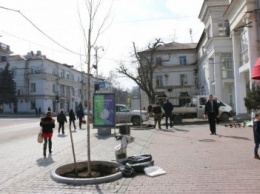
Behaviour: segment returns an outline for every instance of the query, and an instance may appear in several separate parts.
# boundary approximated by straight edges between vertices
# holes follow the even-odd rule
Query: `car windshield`
[[[116,112],[129,112],[130,110],[128,107],[124,106],[117,106],[116,108]]]

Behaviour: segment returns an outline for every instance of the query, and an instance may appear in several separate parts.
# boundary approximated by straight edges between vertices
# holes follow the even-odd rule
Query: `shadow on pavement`
[[[57,137],[65,138],[67,135],[63,134],[58,134]]]
[[[215,142],[215,140],[211,139],[202,139],[198,141],[202,142]]]
[[[94,136],[98,139],[102,139],[103,140],[108,139],[112,137],[116,137],[115,136],[114,134],[108,135],[103,135],[95,134]]]
[[[189,132],[189,130],[182,129],[176,128],[174,126],[174,130],[181,132]]]
[[[36,161],[38,165],[38,166],[42,166],[45,167],[55,162],[52,157],[50,153],[47,158],[40,158],[36,160]]]
[[[218,135],[219,137],[223,137],[237,139],[244,140],[251,141],[251,139],[245,137],[235,136],[228,136]]]

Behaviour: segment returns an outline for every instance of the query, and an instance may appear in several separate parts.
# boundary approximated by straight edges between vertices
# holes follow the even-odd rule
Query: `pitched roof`
[[[185,50],[196,49],[197,45],[197,43],[184,43],[170,42],[172,43],[168,43],[160,45],[157,49],[157,51],[166,51],[181,50]],[[150,52],[151,50],[151,49],[147,49],[145,50],[137,53],[141,53]]]
[[[159,47],[158,46],[158,51],[169,50],[180,50],[191,49],[195,49],[197,45],[197,43],[182,43],[172,42],[170,43],[169,43],[162,45]]]

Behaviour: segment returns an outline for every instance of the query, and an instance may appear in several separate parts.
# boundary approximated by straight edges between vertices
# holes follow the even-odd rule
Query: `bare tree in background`
[[[85,2],[87,10],[87,18],[84,17],[82,18],[81,14],[78,7],[78,13],[81,27],[84,39],[85,45],[84,49],[86,58],[87,70],[88,75],[87,86],[87,106],[90,107],[91,101],[91,87],[90,83],[91,83],[90,79],[91,67],[91,52],[94,47],[96,44],[98,39],[102,33],[106,30],[109,25],[106,24],[109,22],[112,5],[111,5],[106,13],[102,18],[102,19],[99,17],[101,12],[103,14],[105,13],[101,11],[102,5],[103,4],[102,0],[85,0]],[[88,175],[91,176],[91,163],[90,142],[90,119],[91,118],[87,117],[87,144],[88,166]],[[84,22],[87,22],[87,30],[85,30]],[[88,108],[88,115],[90,115],[90,108]]]
[[[133,80],[147,95],[150,103],[155,103],[155,93],[154,84],[153,80],[154,72],[158,67],[160,64],[155,59],[155,55],[158,49],[164,43],[159,39],[155,39],[155,41],[154,42],[149,44],[147,50],[138,53],[135,43],[133,43],[134,55],[137,60],[136,62],[137,64],[137,72],[131,72],[130,68],[128,68],[128,65],[121,63],[118,69],[117,70],[119,73],[124,75]]]

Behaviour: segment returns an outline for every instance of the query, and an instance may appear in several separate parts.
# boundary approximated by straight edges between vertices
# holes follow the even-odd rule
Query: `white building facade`
[[[230,28],[233,47],[233,59],[234,69],[235,105],[236,113],[239,114],[246,113],[247,111],[244,105],[244,98],[246,97],[247,91],[251,89],[254,82],[251,77],[252,70],[257,59],[260,55],[260,29],[259,27],[260,23],[259,0],[238,0],[234,1],[229,0],[229,5],[224,15],[226,17],[227,17],[230,23]]]
[[[154,86],[157,98],[155,98],[163,103],[166,97],[176,106],[182,106],[190,101],[191,97],[197,94],[198,85],[197,78],[197,57],[196,46],[197,44],[193,43],[189,43],[185,44],[173,42],[171,43],[165,44],[159,47],[154,55],[154,62],[159,63],[153,74],[153,86]],[[148,107],[149,103],[148,99],[145,93],[142,90],[141,95],[141,101],[142,107]]]
[[[199,94],[207,95],[212,94],[218,97],[222,101],[226,102],[234,108],[235,108],[234,97],[234,75],[232,55],[232,41],[230,37],[230,32],[229,23],[228,18],[223,16],[229,4],[229,0],[208,0],[203,3],[199,16],[199,19],[204,23],[205,29],[200,39],[197,47],[198,57],[198,64]]]
[[[42,113],[46,112],[50,106],[52,112],[57,114],[62,109],[68,111],[72,108],[75,112],[80,104],[81,104],[84,109],[86,108],[88,99],[87,98],[87,81],[89,75],[91,81],[90,86],[91,98],[89,102],[93,101],[92,100],[94,89],[94,78],[90,75],[76,70],[71,66],[53,61],[47,58],[39,51],[35,54],[31,52],[24,56],[17,55],[7,56],[7,60],[0,62],[0,69],[4,69],[7,62],[10,64],[9,69],[13,72],[15,84],[16,84],[17,103],[10,105],[2,104],[4,113],[34,113],[36,108],[41,108]]]

